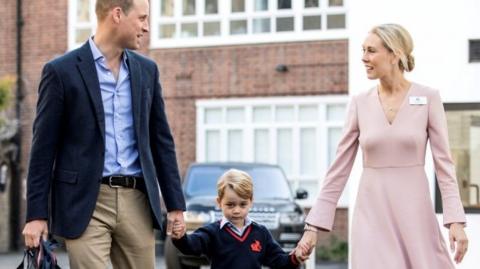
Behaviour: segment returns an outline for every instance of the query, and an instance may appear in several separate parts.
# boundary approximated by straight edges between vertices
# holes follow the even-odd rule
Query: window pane
[[[166,24],[164,25],[160,25],[159,39],[160,38],[173,38],[175,35],[175,24]]]
[[[270,107],[266,106],[264,107],[254,107],[253,110],[253,122],[270,122],[271,120],[271,112]]]
[[[291,129],[277,129],[277,162],[284,170],[287,175],[292,173],[293,154],[292,149],[292,133]]]
[[[197,27],[197,23],[182,23],[181,26],[181,37],[196,37],[198,33]]]
[[[254,10],[257,11],[267,11],[268,9],[268,0],[255,0]]]
[[[279,122],[289,122],[294,120],[294,110],[292,106],[278,106],[276,109],[276,121]]]
[[[242,131],[240,130],[232,130],[228,131],[228,161],[242,161],[243,159],[243,142]]]
[[[253,33],[266,33],[270,32],[270,18],[263,18],[259,19],[253,19]]]
[[[318,107],[315,105],[303,105],[299,107],[299,121],[303,122],[308,121],[318,121]]]
[[[259,129],[254,131],[254,158],[255,162],[258,162],[267,163],[271,160],[269,158],[270,146],[269,131],[266,129]]]
[[[183,15],[195,15],[196,11],[195,0],[183,0]]]
[[[465,207],[474,208],[480,208],[480,110],[458,110],[456,111],[447,111],[447,121],[449,137],[449,142],[453,160],[456,167],[456,174],[459,186],[461,199]]]
[[[277,0],[277,8],[280,9],[291,9],[292,7],[292,1],[290,0]]]
[[[217,124],[222,123],[222,110],[219,108],[207,108],[209,109],[205,109],[205,115],[204,113],[205,119],[205,123],[208,124]]]
[[[343,0],[329,0],[329,6],[343,6]]]
[[[334,160],[335,159],[336,151],[339,142],[341,137],[342,130],[343,129],[339,127],[335,127],[333,128],[329,128],[328,131],[328,166],[330,166]]]
[[[204,36],[216,36],[220,35],[220,22],[205,22],[203,26],[204,26]]]
[[[316,144],[316,130],[313,128],[305,128],[300,130],[300,174],[305,175],[317,175],[317,169]]]
[[[330,121],[343,121],[345,116],[346,111],[346,106],[341,104],[335,104],[333,105],[327,105],[327,120]]]
[[[226,118],[227,123],[242,123],[245,121],[244,112],[244,108],[228,108],[227,111],[227,120]]]
[[[319,15],[315,16],[304,16],[303,19],[303,30],[320,30],[321,28],[321,16]]]
[[[319,0],[305,0],[304,3],[305,8],[319,7]]]
[[[174,13],[174,0],[162,0],[161,3],[161,16],[169,17],[173,17]]]
[[[327,29],[345,29],[346,25],[345,18],[345,14],[337,14],[335,15],[327,15]]]
[[[231,8],[232,13],[237,12],[245,12],[245,0],[232,0],[231,4],[232,4]]]
[[[205,0],[205,14],[217,14],[218,12],[218,0]]]
[[[276,27],[277,32],[292,31],[294,30],[294,18],[292,17],[284,17],[280,18],[277,18],[276,23],[277,24]]]
[[[230,24],[230,33],[231,35],[246,34],[247,32],[247,21],[245,20],[237,20],[235,21],[231,21]]]
[[[220,161],[220,131],[207,131],[206,133],[206,137],[205,146],[206,150],[205,154],[206,154],[205,158],[207,162]]]
[[[86,41],[91,36],[92,32],[93,31],[89,28],[85,28],[81,29],[76,29],[75,34],[75,41],[78,45],[78,43],[82,43]]]
[[[88,0],[78,0],[77,3],[77,22],[89,22],[90,20],[90,7],[89,5],[90,1]]]

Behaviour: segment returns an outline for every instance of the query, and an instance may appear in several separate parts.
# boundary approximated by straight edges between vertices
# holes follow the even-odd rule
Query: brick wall
[[[160,73],[168,114],[176,141],[180,168],[183,175],[189,163],[195,161],[195,100],[207,98],[249,97],[299,95],[347,94],[348,67],[347,40],[327,41],[292,43],[280,43],[259,45],[237,46],[227,46],[204,48],[174,49],[151,50],[149,56],[156,60],[160,68]],[[279,64],[285,64],[289,70],[285,73],[276,72],[275,67]]]
[[[0,79],[6,75],[13,76],[16,74],[16,25],[16,0],[7,0],[2,2],[0,10],[0,75]],[[2,192],[0,192],[0,252],[8,251],[10,247],[10,234],[11,230],[10,223],[10,194],[9,190],[11,185],[11,180],[9,177],[6,183],[6,189]],[[13,113],[13,105],[11,110],[6,114],[10,117]]]

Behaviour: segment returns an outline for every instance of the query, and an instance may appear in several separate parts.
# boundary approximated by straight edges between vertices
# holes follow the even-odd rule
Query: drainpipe
[[[20,211],[22,202],[21,191],[22,186],[21,163],[21,105],[23,98],[23,90],[22,57],[22,30],[24,23],[22,13],[22,0],[17,0],[16,17],[16,73],[17,85],[15,107],[15,111],[17,123],[17,132],[13,140],[13,141],[17,147],[17,150],[13,157],[12,163],[13,169],[11,184],[10,207],[10,225],[11,229],[10,236],[10,245],[14,250],[18,249],[19,243],[23,241],[19,235],[21,235],[20,230]]]

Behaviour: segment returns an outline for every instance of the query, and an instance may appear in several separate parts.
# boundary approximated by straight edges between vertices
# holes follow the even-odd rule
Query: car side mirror
[[[298,188],[300,189],[297,189],[296,194],[296,199],[306,199],[308,196],[308,191],[302,188]]]

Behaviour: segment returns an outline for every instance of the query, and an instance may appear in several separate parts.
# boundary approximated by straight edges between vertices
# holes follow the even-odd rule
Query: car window
[[[238,169],[244,170],[252,176],[254,183],[254,199],[258,200],[265,199],[291,199],[291,192],[288,183],[280,169],[275,167],[239,167]],[[227,170],[231,167],[197,166],[190,169],[186,183],[185,193],[187,197],[200,196],[216,196],[217,194],[216,186],[218,178]]]

